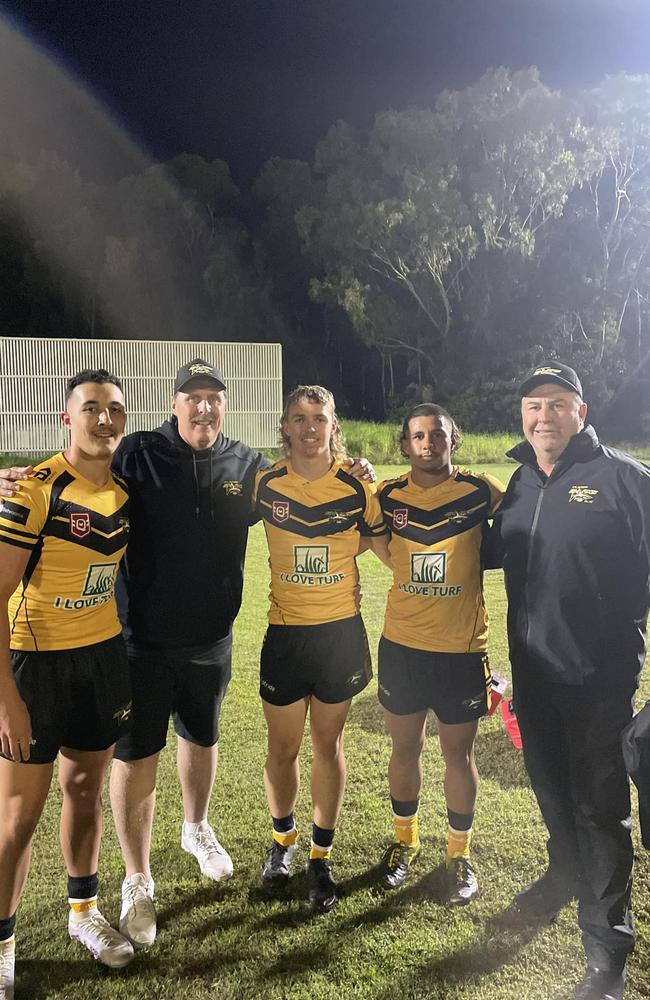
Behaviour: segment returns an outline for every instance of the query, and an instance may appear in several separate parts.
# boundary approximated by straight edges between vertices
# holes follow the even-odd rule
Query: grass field
[[[465,910],[448,910],[439,903],[446,831],[440,760],[435,738],[428,740],[421,826],[424,847],[416,878],[391,896],[373,888],[372,869],[391,835],[390,808],[385,777],[389,747],[376,697],[376,681],[353,704],[347,730],[348,788],[334,853],[335,872],[345,896],[332,914],[313,918],[305,904],[303,876],[295,875],[286,900],[270,902],[258,890],[259,871],[270,836],[262,780],[266,736],[257,689],[258,654],[265,627],[268,578],[263,530],[253,529],[248,554],[244,605],[236,626],[234,677],[223,715],[220,773],[210,818],[234,858],[235,876],[221,889],[201,877],[194,859],[180,851],[180,798],[171,745],[162,755],[153,857],[160,931],[156,946],[119,974],[100,966],[67,938],[65,873],[57,845],[58,790],[54,790],[36,838],[32,871],[18,917],[17,999],[106,1000],[165,998],[232,1000],[444,1000],[539,1000],[569,998],[584,966],[573,905],[552,926],[511,927],[503,913],[516,891],[543,871],[545,835],[524,771],[521,754],[512,747],[498,717],[482,721],[477,742],[477,760],[482,777],[473,849],[482,889],[481,897]],[[638,946],[630,964],[628,1000],[650,997],[650,856],[641,848],[635,820],[635,834],[639,850],[635,888]],[[373,649],[380,632],[389,573],[369,553],[362,558],[363,611]],[[116,923],[123,867],[108,810],[101,867],[103,912]],[[508,673],[504,624],[505,601],[500,573],[487,573],[487,597],[492,620],[491,661],[495,671]],[[310,818],[308,780],[297,813],[305,858]],[[513,466],[482,468],[507,477]],[[309,739],[301,756],[308,776]],[[647,678],[643,693],[650,696]]]

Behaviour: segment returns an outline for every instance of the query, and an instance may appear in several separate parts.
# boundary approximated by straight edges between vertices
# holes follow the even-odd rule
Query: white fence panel
[[[282,361],[280,344],[225,343],[221,342],[94,340],[18,338],[0,337],[0,452],[45,454],[64,448],[68,440],[58,418],[64,406],[65,381],[83,368],[105,368],[123,381],[128,414],[127,431],[153,429],[169,416],[174,377],[178,368],[199,356],[220,369],[228,386],[228,408],[224,433],[257,448],[276,447],[279,415],[282,408]]]

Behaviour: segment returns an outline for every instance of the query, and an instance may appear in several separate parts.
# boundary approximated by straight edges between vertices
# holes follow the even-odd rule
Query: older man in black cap
[[[514,473],[497,519],[496,532],[501,544],[508,597],[508,629],[516,711],[522,733],[526,766],[548,830],[549,865],[544,875],[517,896],[512,907],[524,916],[553,917],[573,896],[579,899],[579,920],[587,961],[586,976],[575,991],[578,999],[618,1000],[623,994],[626,959],[634,944],[630,898],[633,855],[630,828],[629,787],[621,750],[621,732],[632,716],[632,702],[645,656],[645,636],[650,597],[650,470],[629,456],[601,445],[592,426],[585,425],[587,410],[579,378],[571,367],[554,361],[536,368],[521,385],[523,431],[526,439],[508,454],[522,464]]]

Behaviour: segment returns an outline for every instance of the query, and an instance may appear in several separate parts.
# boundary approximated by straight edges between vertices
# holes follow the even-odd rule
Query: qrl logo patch
[[[411,581],[414,583],[426,584],[437,583],[444,583],[446,574],[446,553],[413,553],[411,556]]]
[[[70,531],[72,535],[78,538],[84,538],[90,534],[91,528],[90,513],[86,511],[84,512],[75,512],[70,514]]]
[[[407,526],[408,522],[408,508],[396,508],[393,512],[393,527],[397,530],[401,530]]]
[[[272,506],[272,514],[273,520],[279,523],[282,523],[288,520],[289,516],[289,501],[273,501]]]

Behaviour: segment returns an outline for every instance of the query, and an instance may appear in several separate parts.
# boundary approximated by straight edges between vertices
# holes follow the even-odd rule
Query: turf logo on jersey
[[[411,554],[411,574],[410,581],[398,583],[398,590],[410,596],[435,597],[456,597],[460,595],[463,589],[462,585],[451,585],[446,583],[447,563],[447,552],[420,552]]]
[[[282,523],[288,520],[290,510],[289,505],[289,501],[283,500],[274,500],[272,504],[272,519],[278,523]]]
[[[345,577],[344,573],[329,573],[329,545],[293,545],[293,572],[280,574],[281,582],[306,586],[314,586],[331,585],[341,582]]]
[[[329,546],[325,545],[296,545],[294,548],[294,571],[297,573],[305,573],[322,575],[328,572],[329,560]]]
[[[411,581],[414,583],[444,583],[446,572],[446,553],[442,552],[435,552],[431,553],[411,553]]]
[[[86,511],[81,512],[74,512],[70,514],[70,532],[73,536],[81,539],[89,535],[91,530],[90,512]]]
[[[403,530],[408,524],[408,508],[396,508],[393,512],[393,528],[396,530]]]
[[[225,481],[223,484],[223,489],[228,496],[241,496],[243,491],[243,483],[240,481]]]
[[[574,486],[569,489],[569,502],[585,503],[590,504],[594,502],[593,498],[597,495],[599,491],[583,486]]]
[[[91,563],[88,568],[85,582],[80,596],[76,598],[71,598],[60,596],[54,597],[53,606],[58,609],[69,611],[77,611],[102,605],[112,600],[118,567],[118,563]]]

